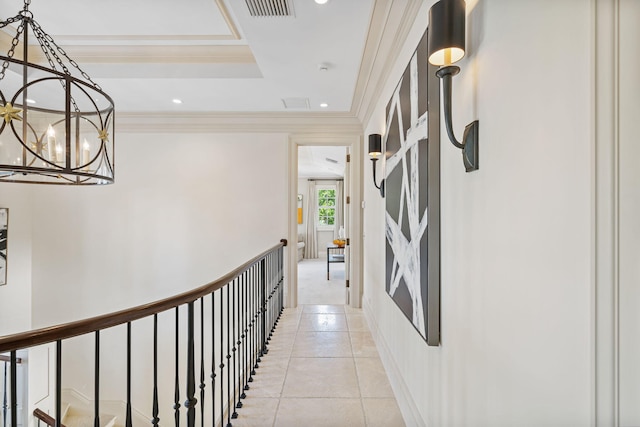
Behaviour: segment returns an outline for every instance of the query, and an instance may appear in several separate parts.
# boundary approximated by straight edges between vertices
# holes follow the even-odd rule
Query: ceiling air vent
[[[293,12],[293,8],[290,0],[245,0],[251,16],[258,17],[281,17],[294,16]]]
[[[308,109],[311,107],[310,106],[308,98],[283,98],[282,101],[286,109]]]

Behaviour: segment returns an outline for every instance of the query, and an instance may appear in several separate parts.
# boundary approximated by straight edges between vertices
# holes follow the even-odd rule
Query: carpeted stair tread
[[[68,412],[65,418],[63,418],[63,424],[67,427],[94,427],[94,419],[93,414],[77,411],[72,409],[68,411]],[[113,427],[115,424],[117,419],[114,415],[106,414],[100,414],[100,427]]]

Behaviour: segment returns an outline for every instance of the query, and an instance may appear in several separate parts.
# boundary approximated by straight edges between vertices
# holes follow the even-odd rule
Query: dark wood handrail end
[[[56,424],[56,420],[52,417],[43,411],[38,408],[34,409],[33,414],[36,418],[45,423],[46,425],[54,427]],[[61,427],[66,427],[62,424],[60,424]]]
[[[288,240],[286,239],[281,239],[280,242],[284,244],[282,245],[286,247],[288,244]]]

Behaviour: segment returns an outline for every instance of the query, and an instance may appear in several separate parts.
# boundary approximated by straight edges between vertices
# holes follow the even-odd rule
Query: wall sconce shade
[[[378,159],[382,154],[382,138],[380,134],[370,134],[369,137],[369,156],[371,157],[373,172],[373,178],[374,186],[380,190],[381,197],[385,197],[385,187],[384,185],[385,181],[383,178],[378,186],[377,182],[376,177],[376,163]]]
[[[429,15],[429,26],[430,34],[428,42],[429,62],[434,65],[440,66],[453,64],[463,58],[465,54],[465,0],[443,0],[434,4],[430,10]]]
[[[376,158],[382,154],[381,139],[381,135],[379,134],[373,134],[369,135],[369,156]]]
[[[442,93],[445,125],[449,139],[454,146],[462,150],[464,166],[467,172],[478,170],[478,153],[479,121],[474,121],[465,127],[462,142],[458,142],[454,135],[452,123],[452,79],[460,70],[459,66],[450,65],[463,58],[465,51],[465,0],[440,0],[431,7],[429,14],[429,26],[428,59],[430,63],[442,67],[435,73],[442,81]]]

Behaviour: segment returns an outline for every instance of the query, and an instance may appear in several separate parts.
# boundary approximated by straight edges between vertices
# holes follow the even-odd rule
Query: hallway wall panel
[[[537,2],[502,0],[471,0],[467,2],[467,56],[459,63],[462,72],[453,79],[453,123],[459,139],[465,124],[480,119],[480,170],[466,174],[459,150],[450,145],[443,127],[441,145],[441,347],[429,348],[384,292],[384,204],[369,178],[365,180],[365,306],[395,383],[399,403],[416,423],[431,426],[546,426],[589,425],[591,417],[591,211],[592,153],[591,137],[592,70],[591,55],[593,34],[591,4],[576,0]],[[384,106],[428,22],[428,7],[434,2],[425,2],[390,77],[380,92],[376,110],[366,127],[365,135],[384,131]]]

